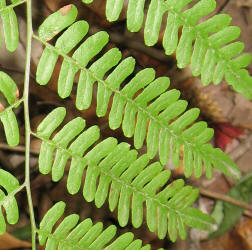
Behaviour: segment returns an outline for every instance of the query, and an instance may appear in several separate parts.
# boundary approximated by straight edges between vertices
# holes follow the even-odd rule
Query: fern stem
[[[16,108],[24,101],[24,97],[21,98],[16,101],[16,102],[11,105],[10,105],[4,109],[4,111],[13,110],[11,109]]]
[[[16,189],[9,193],[8,194],[8,195],[13,196],[13,197],[23,189],[26,187],[26,184],[24,183],[21,185]],[[0,206],[1,208],[4,202],[4,200],[3,200],[1,201],[0,202]]]
[[[36,249],[36,233],[35,229],[36,229],[34,213],[31,193],[30,180],[30,137],[31,133],[29,113],[29,94],[30,72],[31,57],[32,37],[33,32],[32,27],[32,0],[27,0],[26,10],[27,12],[27,30],[26,53],[25,73],[24,84],[24,107],[25,129],[25,149],[26,147],[25,156],[25,180],[27,196],[28,203],[30,216],[31,225],[32,239],[32,249]]]
[[[17,3],[14,3],[5,7],[0,9],[0,13],[1,13],[9,9],[12,9],[17,6],[21,5],[26,2],[28,1],[26,0],[20,0],[22,1],[18,1]]]

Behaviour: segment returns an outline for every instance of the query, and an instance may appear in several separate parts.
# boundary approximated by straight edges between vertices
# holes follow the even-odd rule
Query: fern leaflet
[[[142,241],[138,239],[134,241],[134,234],[129,232],[122,235],[115,240],[110,244],[116,233],[116,227],[112,225],[107,228],[103,231],[103,224],[100,222],[93,225],[92,220],[88,218],[78,224],[79,216],[76,214],[72,214],[64,218],[62,222],[58,226],[52,234],[52,229],[63,214],[65,209],[65,203],[61,201],[57,203],[51,208],[47,212],[40,224],[40,227],[38,231],[40,245],[46,245],[46,250],[73,250],[78,249],[82,250],[87,249],[95,249],[97,250],[102,249],[111,250],[116,249],[127,250],[132,249],[147,250],[151,249],[149,245],[142,246]]]
[[[19,33],[17,17],[15,13],[14,8],[15,7],[25,2],[26,1],[15,0],[11,0],[12,4],[7,6],[6,5],[6,0],[0,0],[0,13],[2,21],[6,46],[7,50],[11,52],[15,51],[18,45],[19,39]]]
[[[111,137],[100,142],[87,152],[86,152],[99,138],[99,130],[97,126],[91,127],[83,132],[85,121],[78,117],[67,123],[51,140],[50,138],[55,129],[61,124],[65,116],[65,109],[60,107],[52,111],[42,122],[39,126],[37,132],[33,134],[43,141],[41,146],[39,158],[39,169],[41,173],[46,174],[52,171],[52,181],[59,181],[63,176],[67,161],[71,159],[67,182],[67,188],[69,193],[74,194],[79,191],[83,177],[83,171],[87,168],[84,182],[83,191],[84,198],[89,202],[94,201],[97,207],[101,207],[105,202],[108,196],[110,210],[113,211],[118,206],[118,218],[120,226],[125,226],[129,221],[130,205],[132,213],[132,225],[137,228],[140,227],[143,221],[143,203],[146,203],[147,217],[147,224],[151,232],[157,231],[159,238],[164,238],[168,230],[170,238],[175,241],[178,233],[183,240],[186,236],[185,225],[198,228],[205,230],[209,229],[214,225],[211,217],[194,208],[190,207],[194,202],[198,195],[198,190],[188,186],[184,186],[184,180],[179,180],[175,181],[167,186],[165,186],[170,176],[170,171],[165,169],[157,162],[148,165],[150,160],[147,155],[137,156],[137,150],[130,150],[130,145],[126,143],[122,143],[118,144],[116,139]],[[55,159],[52,157],[55,151]],[[164,190],[160,191],[163,186]]]
[[[76,18],[78,13],[76,8],[74,5],[70,4],[63,7],[58,11],[52,14],[44,21],[43,26],[40,26],[39,30],[39,34],[42,39],[46,41],[50,40],[61,31],[70,25],[74,22]],[[61,44],[61,46],[65,46],[63,45]]]
[[[120,90],[120,86],[132,73],[135,66],[135,61],[131,56],[121,61],[121,52],[116,48],[111,49],[97,60],[87,69],[87,66],[91,59],[98,55],[108,42],[108,33],[101,31],[86,39],[75,51],[72,57],[66,55],[74,49],[88,32],[88,24],[84,21],[78,21],[74,23],[57,39],[55,47],[46,42],[45,31],[52,25],[62,19],[62,9],[52,15],[40,26],[39,33],[40,37],[33,36],[44,43],[46,47],[39,61],[36,76],[37,82],[42,85],[47,84],[51,77],[59,55],[64,58],[59,75],[58,90],[59,96],[66,99],[71,93],[75,76],[80,69],[80,74],[77,89],[76,106],[79,110],[88,109],[92,101],[94,84],[98,82],[96,114],[100,117],[105,116],[111,96],[113,95],[113,101],[109,116],[109,127],[115,129],[121,126],[125,136],[130,137],[134,136],[134,144],[137,149],[141,148],[146,138],[147,145],[147,153],[150,158],[154,157],[158,150],[161,163],[166,164],[170,156],[175,167],[179,167],[181,149],[182,145],[185,152],[184,164],[186,177],[190,177],[194,171],[196,177],[200,177],[202,173],[202,163],[204,163],[207,176],[211,178],[212,166],[228,175],[236,178],[240,176],[240,171],[235,163],[219,149],[215,149],[207,142],[213,137],[213,130],[207,127],[206,122],[199,122],[192,124],[199,116],[199,109],[195,108],[186,111],[187,101],[179,100],[180,92],[176,90],[167,90],[170,83],[169,78],[165,77],[155,78],[155,71],[151,68],[142,70],[124,87]],[[105,74],[114,67],[114,70],[104,79]],[[134,97],[139,90],[143,91],[138,96]],[[71,8],[76,9],[72,4]]]
[[[15,82],[5,73],[1,71],[0,72],[0,90],[3,94],[10,106],[6,108],[5,109],[1,103],[0,104],[0,119],[3,124],[6,137],[7,141],[10,146],[15,146],[19,144],[19,130],[17,120],[15,115],[12,109],[18,106],[21,101],[22,100],[17,100],[17,98],[19,94],[18,89]]]
[[[226,82],[232,86],[234,90],[243,94],[247,99],[252,99],[252,78],[245,68],[251,63],[251,55],[247,53],[240,55],[244,48],[243,42],[232,42],[240,36],[240,28],[236,26],[229,26],[232,18],[226,14],[219,14],[214,16],[203,22],[199,23],[200,19],[216,9],[216,0],[201,0],[192,7],[188,9],[184,10],[187,5],[194,0],[151,0],[148,9],[144,30],[144,34],[145,44],[152,47],[158,40],[161,25],[164,15],[168,12],[166,26],[163,38],[163,46],[167,55],[174,53],[176,49],[177,64],[179,68],[185,68],[190,62],[193,75],[197,76],[201,75],[202,84],[207,85],[211,82],[215,84],[219,84],[225,75]],[[144,7],[146,0],[129,0],[127,11],[127,27],[132,32],[138,32],[143,25]],[[115,21],[118,19],[123,7],[124,0],[106,0],[106,16],[109,21]],[[85,3],[92,3],[94,0],[81,0]],[[179,30],[182,26],[182,34],[179,40]]]
[[[6,217],[9,224],[16,224],[19,218],[19,214],[18,207],[16,200],[14,196],[20,186],[18,180],[12,175],[8,172],[2,169],[0,169],[0,187],[5,189],[4,190],[0,189],[0,235],[6,232],[6,225],[4,217],[2,211],[2,207],[5,209],[6,213]],[[6,194],[7,191],[7,196]]]

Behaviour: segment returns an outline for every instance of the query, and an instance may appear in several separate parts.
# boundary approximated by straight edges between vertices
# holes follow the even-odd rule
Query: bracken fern
[[[218,85],[222,80],[224,76],[227,83],[231,85],[235,91],[242,93],[247,99],[252,99],[252,78],[245,68],[251,63],[251,55],[247,53],[240,55],[244,48],[244,44],[238,41],[232,42],[240,36],[240,28],[236,26],[229,26],[231,19],[230,15],[224,14],[213,15],[204,22],[198,22],[216,9],[216,0],[200,0],[191,7],[185,10],[185,8],[188,4],[193,2],[193,0],[151,0],[147,11],[144,29],[144,40],[146,45],[151,46],[157,43],[163,18],[166,13],[168,13],[165,30],[162,38],[164,50],[167,55],[171,55],[176,51],[177,66],[184,69],[190,62],[192,73],[195,77],[201,75],[202,84],[207,85],[211,82]],[[127,7],[127,27],[132,32],[138,32],[143,25],[144,9],[146,0],[129,0]],[[110,23],[118,19],[123,7],[124,0],[106,0],[106,16]],[[93,2],[93,0],[82,0],[82,2],[88,4]],[[179,39],[179,30],[182,26],[182,33]]]
[[[150,245],[142,246],[141,240],[133,240],[133,234],[127,233],[111,242],[116,230],[115,226],[111,226],[102,232],[102,223],[98,223],[93,226],[91,220],[87,219],[78,224],[79,215],[73,214],[65,218],[52,233],[52,229],[65,211],[65,203],[57,202],[45,215],[38,229],[36,226],[31,196],[29,164],[30,152],[30,135],[42,140],[39,157],[39,171],[43,174],[51,173],[53,182],[59,181],[67,173],[67,191],[73,195],[79,191],[83,182],[82,194],[85,200],[101,208],[107,200],[111,211],[118,210],[118,221],[121,226],[127,225],[131,214],[131,223],[136,229],[142,225],[145,209],[147,226],[151,232],[157,232],[158,237],[162,239],[168,234],[171,240],[176,241],[178,234],[182,239],[186,239],[186,226],[207,230],[214,228],[215,224],[213,219],[192,206],[198,196],[199,190],[185,184],[181,179],[168,183],[171,172],[164,168],[170,157],[174,166],[178,168],[183,148],[183,162],[185,176],[201,177],[204,164],[207,177],[211,177],[213,167],[232,177],[239,178],[240,174],[238,166],[225,154],[219,149],[213,148],[209,141],[213,135],[213,130],[204,122],[196,122],[200,111],[194,107],[186,112],[187,102],[180,99],[180,91],[168,89],[170,82],[168,77],[155,78],[155,71],[149,68],[132,75],[135,68],[135,60],[131,57],[121,60],[122,54],[116,47],[104,52],[104,48],[109,41],[107,32],[101,31],[83,40],[88,32],[88,22],[81,20],[76,22],[77,10],[71,3],[48,17],[39,28],[37,37],[32,30],[32,13],[31,0],[21,1],[15,0],[7,7],[5,0],[0,0],[0,12],[2,17],[7,50],[14,51],[18,46],[18,26],[13,8],[20,4],[27,4],[27,27],[26,64],[23,97],[18,100],[18,88],[14,81],[4,72],[0,72],[0,90],[7,101],[7,107],[1,106],[0,118],[4,128],[7,142],[11,146],[19,145],[19,128],[13,109],[23,103],[26,129],[25,178],[24,183],[20,185],[17,179],[5,170],[0,169],[0,207],[6,211],[7,222],[11,224],[17,223],[19,214],[15,195],[24,188],[26,189],[31,220],[32,236],[32,247],[36,248],[36,234],[41,245],[45,245],[47,249],[128,249],[150,249]],[[147,45],[153,45],[157,39],[163,14],[168,11],[168,21],[163,42],[167,55],[177,49],[178,66],[184,67],[191,61],[193,73],[202,75],[203,83],[207,84],[213,80],[216,84],[225,76],[229,84],[249,98],[251,97],[251,78],[243,68],[248,65],[249,55],[230,60],[241,52],[243,45],[238,42],[222,47],[223,45],[236,39],[238,32],[237,28],[229,27],[230,18],[226,15],[218,15],[201,24],[197,24],[199,19],[213,10],[216,2],[202,0],[189,10],[182,10],[190,1],[170,1],[152,0],[148,10],[145,28],[145,37]],[[56,108],[41,122],[36,131],[31,131],[29,119],[29,81],[32,38],[37,40],[45,46],[37,68],[36,77],[38,84],[45,85],[49,82],[59,56],[63,57],[58,84],[58,93],[61,98],[66,98],[71,94],[75,77],[80,71],[76,94],[76,107],[80,110],[88,109],[92,101],[95,83],[97,83],[97,99],[96,113],[99,118],[109,113],[108,119],[110,128],[115,129],[121,126],[125,137],[134,137],[134,148],[140,149],[146,139],[147,153],[138,156],[138,152],[125,142],[119,143],[113,136],[100,141],[100,131],[98,126],[92,126],[85,130],[85,120],[79,117],[70,121],[58,130],[62,124],[67,110],[63,107]],[[129,0],[127,21],[130,30],[137,31],[142,27],[144,0]],[[117,20],[124,1],[107,1],[107,15],[110,21]],[[6,232],[6,223],[2,212],[0,209],[0,233]],[[177,46],[179,26],[183,26],[182,35]],[[159,153],[159,161],[148,163]],[[218,41],[214,47],[210,41],[219,37]],[[55,44],[48,43],[58,34]],[[65,169],[68,161],[70,165],[69,170]],[[192,42],[195,41],[192,54]],[[113,104],[109,108],[110,98]],[[239,79],[238,83],[234,84],[235,79]],[[105,53],[98,58],[101,52]]]

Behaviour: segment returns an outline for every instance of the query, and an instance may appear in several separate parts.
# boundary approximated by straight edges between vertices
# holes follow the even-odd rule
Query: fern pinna
[[[20,0],[11,0],[12,4],[7,6],[6,4],[6,0],[1,0],[0,3],[0,14],[2,22],[4,32],[5,42],[7,50],[11,52],[15,51],[18,45],[19,39],[19,34],[17,17],[15,13],[14,8],[15,7],[25,2],[26,1]]]
[[[76,106],[79,110],[88,109],[92,102],[94,83],[98,82],[96,112],[98,117],[106,116],[111,95],[113,95],[112,107],[109,111],[109,128],[116,129],[121,126],[125,136],[130,137],[134,136],[134,145],[137,149],[141,148],[145,139],[147,144],[147,153],[150,158],[154,158],[158,150],[161,163],[165,165],[168,161],[170,156],[175,167],[179,166],[181,150],[182,145],[184,152],[184,164],[185,176],[190,177],[194,171],[196,177],[200,177],[202,173],[202,166],[204,162],[207,177],[211,177],[212,167],[216,168],[228,175],[238,178],[240,173],[236,164],[219,149],[215,149],[207,142],[213,137],[213,129],[208,128],[206,122],[197,122],[191,125],[199,116],[199,109],[195,108],[186,111],[187,102],[179,99],[180,94],[179,90],[168,90],[170,79],[166,77],[155,78],[155,71],[150,68],[139,71],[123,88],[119,87],[133,71],[135,66],[135,60],[131,57],[121,60],[121,52],[116,48],[111,49],[98,59],[88,68],[87,66],[91,59],[98,55],[108,42],[108,34],[103,31],[99,32],[88,38],[77,48],[71,57],[66,55],[76,47],[88,32],[88,24],[84,21],[74,22],[77,15],[76,6],[72,5],[64,8],[49,16],[39,28],[39,37],[33,36],[46,45],[37,68],[36,79],[39,84],[43,85],[47,84],[51,77],[59,55],[64,58],[59,75],[58,90],[60,97],[65,98],[71,94],[75,76],[80,70],[76,96]],[[69,27],[56,41],[55,47],[46,42],[66,27]],[[104,75],[114,67],[114,69],[105,79]],[[136,98],[135,95],[140,89],[142,91]],[[61,14],[68,8],[67,14]],[[55,27],[55,23],[61,23]],[[64,22],[59,22],[64,19]]]
[[[52,229],[56,223],[63,214],[66,206],[64,202],[57,202],[53,207],[49,209],[44,217],[41,222],[38,232],[40,245],[46,245],[46,250],[73,250],[78,249],[82,250],[87,249],[102,249],[109,250],[122,249],[129,250],[133,249],[146,250],[151,250],[150,245],[142,246],[142,241],[138,239],[133,241],[134,235],[129,232],[124,234],[120,236],[115,240],[112,243],[108,244],[116,234],[116,227],[112,225],[107,228],[103,231],[103,224],[100,222],[93,225],[92,220],[90,219],[86,219],[78,224],[79,216],[76,214],[72,214],[68,216],[64,219],[52,234]]]
[[[0,235],[4,233],[6,230],[6,224],[2,211],[2,207],[4,208],[6,212],[7,222],[10,224],[16,224],[19,218],[19,212],[17,202],[14,196],[19,190],[20,192],[20,186],[18,181],[13,175],[6,171],[2,169],[0,169],[0,187],[4,189],[4,192],[1,188],[0,191]]]
[[[175,181],[167,186],[170,175],[170,170],[164,170],[158,161],[149,165],[150,158],[146,155],[138,156],[137,150],[130,150],[130,145],[124,142],[119,144],[115,138],[110,137],[100,142],[87,152],[85,152],[99,140],[99,130],[97,126],[91,127],[83,132],[85,125],[85,121],[78,117],[67,123],[51,140],[50,137],[55,130],[62,122],[66,113],[65,108],[61,107],[52,111],[42,122],[34,135],[43,141],[41,146],[39,158],[39,169],[41,173],[46,174],[52,171],[52,181],[58,181],[63,177],[66,164],[69,159],[71,159],[67,182],[67,188],[70,194],[74,194],[79,191],[83,177],[85,168],[86,172],[83,188],[83,197],[89,202],[94,201],[97,207],[101,207],[105,202],[108,196],[109,207],[112,212],[118,207],[118,221],[121,226],[127,225],[129,219],[130,211],[133,226],[137,228],[140,227],[143,221],[143,205],[145,202],[146,208],[146,220],[150,231],[157,231],[158,237],[162,239],[166,236],[167,230],[172,241],[177,240],[177,233],[184,240],[186,236],[186,225],[198,228],[205,230],[210,229],[214,226],[214,222],[209,215],[203,214],[200,210],[190,207],[194,202],[198,195],[198,190],[188,186],[184,186],[184,181],[180,179]],[[53,159],[54,152],[56,153]]]
[[[16,84],[10,76],[5,73],[1,71],[0,72],[0,91],[3,95],[7,101],[10,106],[5,107],[1,102],[0,105],[0,119],[3,125],[6,137],[7,143],[11,146],[15,146],[19,144],[19,129],[18,124],[13,108],[16,108],[22,101],[22,99],[18,101],[19,93],[19,92]]]
[[[193,2],[193,0],[151,0],[148,8],[144,30],[145,45],[152,46],[157,43],[159,36],[162,21],[165,14],[168,13],[165,30],[162,38],[164,50],[167,55],[171,55],[176,51],[177,64],[179,68],[185,68],[190,62],[192,73],[195,77],[201,75],[202,84],[207,85],[211,82],[218,85],[222,80],[224,76],[227,83],[231,85],[235,91],[242,93],[247,99],[252,99],[252,78],[245,68],[251,63],[251,55],[247,53],[240,55],[244,48],[244,44],[238,41],[232,42],[240,36],[240,28],[236,26],[229,26],[232,18],[226,14],[221,14],[215,15],[203,22],[199,22],[199,20],[214,11],[216,7],[216,0],[201,0],[196,2],[193,6],[186,9],[187,5]],[[129,0],[127,6],[127,27],[131,32],[135,32],[139,31],[143,24],[144,8],[146,0]],[[125,0],[106,0],[106,16],[109,21],[116,21],[120,16]],[[89,4],[94,0],[82,0],[82,2]],[[182,34],[179,39],[179,30],[182,26]]]

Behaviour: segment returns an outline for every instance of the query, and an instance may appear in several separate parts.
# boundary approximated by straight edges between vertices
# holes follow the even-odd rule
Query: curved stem
[[[24,82],[24,107],[25,129],[25,150],[26,148],[25,155],[25,180],[27,196],[28,203],[30,216],[31,225],[32,239],[32,249],[36,249],[36,227],[34,213],[31,193],[30,180],[30,137],[31,133],[29,113],[29,94],[30,72],[31,57],[32,37],[33,32],[32,27],[32,0],[27,0],[26,6],[27,16],[27,30],[26,53],[25,75]]]

